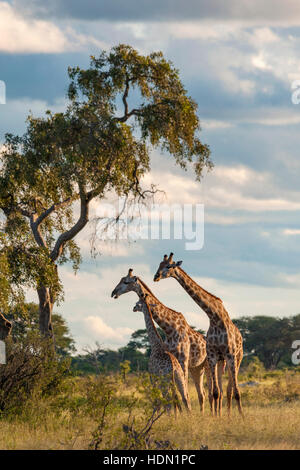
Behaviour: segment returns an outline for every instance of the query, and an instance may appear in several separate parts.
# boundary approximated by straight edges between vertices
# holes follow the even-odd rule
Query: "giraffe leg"
[[[227,394],[227,408],[228,416],[232,415],[231,414],[232,400],[233,391],[233,387],[231,373],[230,369],[228,367],[228,377]]]
[[[230,368],[228,368],[228,377],[227,396],[227,402],[228,416],[232,415],[231,414],[232,403],[233,389],[233,383]],[[236,366],[237,376],[239,371],[240,366],[243,356],[243,351],[241,348],[241,350],[237,355],[236,364]]]
[[[238,385],[238,381],[237,377],[240,364],[241,363],[237,364],[238,360],[240,361],[237,357],[232,354],[229,354],[226,358],[226,362],[227,362],[231,377],[232,386],[234,397],[237,403],[238,409],[241,416],[243,416],[243,414],[241,402],[241,397]]]
[[[207,358],[205,361],[204,369],[205,367],[206,380],[207,384],[209,401],[211,413],[213,414],[213,383],[211,375],[210,369]]]
[[[175,420],[176,418],[177,420],[178,410],[180,414],[182,411],[182,409],[178,395],[176,391],[175,383],[172,383],[171,388],[172,386],[172,400],[174,407]]]
[[[185,392],[184,391],[187,402],[187,406],[189,410],[191,410],[190,397],[189,398],[188,383],[188,376],[189,370],[188,365],[189,359],[188,352],[190,351],[185,351],[185,353],[178,356],[178,361],[182,369],[184,382],[185,382],[184,388]]]
[[[200,408],[201,413],[204,413],[204,401],[205,395],[203,385],[204,372],[205,370],[202,366],[198,366],[190,369],[191,375],[195,385],[197,391]]]
[[[218,411],[220,417],[222,414],[222,405],[223,393],[222,382],[222,378],[224,371],[224,360],[222,360],[218,362],[217,367],[217,371],[219,390],[219,398]]]
[[[220,392],[218,384],[217,369],[217,362],[218,362],[216,354],[212,354],[208,359],[211,375],[213,385],[212,390],[213,388],[213,415],[217,416],[218,414],[218,409]]]
[[[169,416],[170,416],[173,404],[174,408],[175,417],[177,417],[177,403],[175,393],[174,384],[171,377],[169,378],[171,382],[171,386],[169,381],[167,381],[167,377],[162,375],[159,379],[158,383],[158,387],[160,388],[162,395],[163,399],[165,402],[163,406],[168,415]],[[161,405],[159,404],[157,408],[158,411],[161,407]]]
[[[178,390],[181,396],[183,403],[185,407],[188,411],[191,411],[191,407],[189,395],[187,386],[184,375],[182,370],[181,369],[179,370],[175,370],[174,373],[174,380],[176,384]]]

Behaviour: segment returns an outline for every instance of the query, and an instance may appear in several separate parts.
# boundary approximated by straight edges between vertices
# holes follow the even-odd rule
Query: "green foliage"
[[[203,166],[211,166],[208,147],[200,142],[198,134],[200,128],[199,121],[196,113],[197,105],[187,94],[179,78],[179,74],[170,61],[166,61],[161,52],[152,53],[147,56],[142,56],[130,46],[122,44],[113,48],[110,53],[102,52],[98,58],[92,57],[89,70],[83,70],[78,67],[68,69],[71,81],[68,94],[71,101],[76,110],[81,109],[83,101],[87,109],[92,109],[100,115],[106,124],[111,124],[111,116],[113,116],[113,125],[110,129],[119,140],[119,145],[131,136],[133,142],[137,145],[132,133],[132,126],[122,126],[129,118],[133,116],[140,131],[139,149],[145,166],[142,170],[147,168],[149,158],[145,143],[148,139],[153,146],[161,145],[163,149],[175,157],[177,163],[186,169],[186,164],[194,159],[196,176],[200,178]],[[140,97],[136,106],[130,110],[127,99],[130,91],[134,91]],[[116,118],[117,98],[120,94],[124,105],[124,115]],[[125,139],[120,136],[125,132]],[[96,136],[101,139],[102,135]]]
[[[140,351],[144,353],[145,353],[146,357],[150,357],[151,349],[149,341],[147,329],[139,329],[132,333],[130,340],[127,346],[127,349],[131,349]],[[157,331],[158,333],[161,337],[164,342],[166,336],[164,330],[163,330],[159,327],[157,327]]]
[[[126,382],[126,378],[131,369],[130,365],[130,361],[128,360],[126,360],[122,362],[121,361],[120,366],[121,373],[123,380],[123,382]]]
[[[150,155],[152,147],[157,147],[173,156],[176,162],[185,170],[189,164],[194,165],[196,179],[201,178],[203,168],[212,166],[209,149],[199,138],[200,127],[196,103],[189,97],[180,80],[178,70],[159,52],[144,56],[129,46],[121,44],[107,52],[102,52],[98,58],[92,57],[89,69],[69,68],[70,85],[68,91],[69,102],[65,111],[58,113],[47,112],[44,118],[28,117],[26,133],[21,137],[7,134],[0,156],[0,211],[4,219],[2,231],[7,239],[0,249],[1,263],[6,263],[11,286],[43,288],[51,300],[50,311],[54,303],[63,299],[63,290],[57,270],[57,265],[72,261],[74,270],[78,269],[81,259],[79,248],[74,239],[89,221],[89,205],[92,199],[106,197],[110,191],[140,201],[153,192],[152,188],[145,190],[141,185],[141,177],[150,171]],[[80,205],[79,219],[75,219],[76,204]],[[46,318],[48,313],[40,312]],[[120,102],[122,111],[119,116]]]
[[[108,349],[102,349],[98,344],[97,347],[94,351],[90,351],[85,354],[79,355],[72,358],[72,369],[79,374],[95,374],[101,372],[118,372],[120,369],[120,365],[122,362],[129,361],[130,365],[132,371],[143,371],[148,369],[148,357],[143,353],[131,347],[126,346],[116,351]]]
[[[6,364],[0,365],[0,414],[13,414],[22,412],[27,402],[35,397],[45,397],[56,394],[66,375],[69,371],[70,361],[66,360],[58,360],[53,351],[45,339],[42,339],[37,335],[33,333],[27,335],[23,340],[16,343],[10,338],[6,341],[7,345]]]
[[[12,337],[15,342],[24,341],[25,338],[33,333],[37,334],[39,327],[39,308],[37,304],[33,303],[21,303],[10,309],[7,314],[7,319],[13,322]],[[69,356],[76,351],[74,341],[70,334],[67,324],[60,314],[54,313],[52,316],[53,326],[55,337],[56,354],[63,357]]]
[[[21,304],[23,303],[24,299],[23,291],[17,287],[14,283],[11,282],[12,278],[11,270],[7,254],[4,249],[7,240],[6,235],[0,232],[0,311],[6,313],[8,312],[12,305]]]
[[[171,404],[169,399],[162,395],[161,390],[165,384],[160,383],[163,379],[157,378],[156,382],[150,381],[149,374],[136,375],[130,384],[131,393],[127,400],[122,399],[118,394],[118,390],[120,390],[120,385],[117,378],[100,374],[97,378],[90,382],[91,388],[89,386],[91,393],[88,392],[88,400],[89,406],[93,413],[96,408],[99,416],[97,427],[93,433],[89,448],[96,450],[111,448],[121,450],[135,450],[164,448],[172,449],[170,441],[158,441],[155,437],[153,430],[154,425],[164,414],[167,406]],[[122,420],[119,419],[119,414],[122,409],[123,415]],[[123,390],[121,395],[125,394]],[[124,419],[127,413],[126,420]]]
[[[295,367],[291,362],[292,351],[291,347],[294,340],[299,339],[300,335],[300,314],[282,319],[274,317],[254,316],[256,317],[243,317],[233,320],[240,330],[244,339],[244,356],[242,364],[242,369],[248,371],[253,377],[263,374],[265,369],[271,369],[289,367]],[[103,349],[98,345],[96,350],[84,355],[80,355],[72,358],[72,369],[78,373],[86,374],[111,371],[116,372],[120,370],[121,363],[125,361],[129,361],[132,372],[148,370],[148,360],[151,350],[146,329],[139,329],[132,333],[131,337],[127,345],[115,351],[108,349]],[[157,329],[163,340],[165,339],[164,331],[158,327]],[[203,330],[196,330],[203,334]]]
[[[244,348],[245,358],[247,362],[247,354],[255,354],[263,364],[266,369],[273,369],[280,367],[292,366],[291,360],[292,352],[291,348],[293,341],[299,339],[300,335],[300,314],[294,316],[282,318],[266,316],[243,317],[233,320],[240,330],[244,340]]]
[[[265,368],[263,364],[257,356],[250,356],[248,366],[247,364],[246,371],[247,375],[248,373],[249,378],[254,378],[259,379],[263,376],[265,372]]]

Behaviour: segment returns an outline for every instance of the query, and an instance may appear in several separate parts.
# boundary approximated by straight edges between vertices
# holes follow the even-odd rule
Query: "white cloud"
[[[202,120],[201,121],[201,128],[208,130],[223,129],[230,128],[234,127],[234,123],[218,120],[208,119],[204,119]]]
[[[136,314],[132,310],[137,298],[136,293],[130,293],[122,296],[117,300],[111,298],[111,292],[123,276],[127,273],[129,268],[133,266],[135,274],[139,275],[148,283],[153,276],[149,271],[149,266],[141,264],[137,254],[135,260],[131,259],[130,262],[119,264],[117,257],[110,259],[108,268],[108,258],[104,256],[98,261],[90,261],[88,269],[96,272],[87,271],[84,265],[75,276],[70,267],[64,266],[58,269],[64,287],[65,295],[64,303],[54,309],[66,319],[71,331],[80,347],[91,345],[97,341],[101,343],[103,347],[117,347],[125,345],[131,333],[136,329],[145,327],[142,314]],[[36,294],[32,300],[36,301]]]
[[[260,53],[252,58],[252,63],[254,66],[255,67],[262,70],[270,70],[272,67],[266,63],[264,56],[262,52],[260,52]]]
[[[1,127],[5,129],[5,131],[21,134],[26,130],[26,120],[30,112],[35,117],[41,117],[45,115],[45,111],[50,108],[54,112],[61,112],[65,109],[66,103],[66,98],[59,98],[50,106],[45,100],[35,100],[25,97],[18,99],[8,99],[6,104],[1,108],[0,123]]]
[[[164,173],[153,170],[151,176],[147,175],[147,182],[154,181],[162,187],[166,191],[167,203],[172,204],[190,204],[203,203],[207,209],[217,209],[246,211],[253,212],[296,211],[300,210],[300,197],[299,193],[286,191],[278,198],[278,187],[273,180],[272,173],[256,171],[243,165],[233,166],[218,165],[213,171],[206,174],[201,184],[193,180],[191,176],[176,175],[169,172]]]
[[[256,221],[250,216],[252,215],[246,215],[248,216],[243,215],[235,216],[225,215],[220,211],[216,213],[209,212],[205,213],[205,223],[209,223],[214,224],[226,226],[243,224]]]
[[[288,236],[300,235],[300,229],[285,229],[282,231],[283,235]]]
[[[260,182],[265,181],[267,176],[265,174],[261,174],[253,170],[248,167],[241,165],[233,167],[218,165],[214,170],[212,176],[220,180],[227,180],[230,184],[233,183],[239,186],[249,182],[253,181],[253,179]]]
[[[0,51],[11,53],[60,53],[69,50],[77,50],[85,47],[88,45],[95,45],[99,47],[107,46],[106,44],[89,35],[84,35],[78,33],[67,25],[63,30],[50,21],[38,19],[22,16],[13,6],[6,2],[0,1],[0,28],[1,34]]]
[[[6,2],[0,2],[0,27],[1,33],[0,50],[6,52],[14,53],[19,52],[62,52],[67,46],[67,40],[64,34],[53,24],[47,21],[41,20],[34,20],[25,19],[17,13],[11,5]]]
[[[299,311],[299,292],[298,288],[300,284],[300,279],[299,275],[295,276],[282,276],[278,273],[278,279],[282,278],[283,281],[290,279],[291,288],[287,287],[285,281],[283,287],[264,286],[245,284],[230,282],[209,278],[195,278],[196,282],[210,292],[215,294],[222,299],[225,307],[232,318],[235,318],[242,315],[272,315],[276,316],[289,315],[293,315]]]
[[[173,37],[180,39],[192,39],[211,40],[228,39],[236,34],[237,29],[235,24],[218,23],[207,21],[185,21],[181,22],[175,22],[165,23],[161,24],[162,30],[166,31]]]
[[[103,319],[99,316],[89,316],[84,319],[84,325],[87,332],[90,336],[91,340],[95,339],[97,341],[102,344],[125,344],[133,332],[131,328],[124,327],[118,328],[113,328],[105,323]]]

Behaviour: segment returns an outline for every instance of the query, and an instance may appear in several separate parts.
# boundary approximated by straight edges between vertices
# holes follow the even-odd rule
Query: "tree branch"
[[[74,238],[85,226],[89,220],[89,204],[91,199],[88,196],[82,184],[79,185],[80,191],[79,190],[80,200],[80,215],[77,221],[73,227],[60,235],[57,240],[53,249],[50,255],[51,261],[56,261],[61,254],[66,243]]]
[[[140,109],[133,108],[130,112],[125,114],[121,117],[118,117],[112,118],[116,121],[121,122],[125,122],[133,115],[138,115],[142,112],[141,111]]]
[[[30,212],[26,210],[15,204],[13,204],[13,198],[11,194],[10,195],[6,197],[6,199],[10,198],[10,204],[4,205],[1,206],[0,209],[2,209],[6,217],[7,217],[12,214],[11,213],[15,212],[19,212],[22,215],[26,217],[30,218]]]
[[[122,99],[124,106],[124,115],[120,117],[118,117],[112,118],[116,121],[120,122],[124,122],[128,120],[132,115],[139,115],[141,111],[140,109],[135,109],[137,108],[132,109],[129,113],[128,108],[128,104],[127,100],[129,91],[130,84],[130,80],[129,77],[127,77],[126,82],[126,84],[123,96],[122,95]]]
[[[30,219],[30,226],[35,240],[40,247],[47,248],[46,242],[45,241],[42,235],[39,227],[39,223],[37,223],[38,219],[37,214],[31,214]]]
[[[46,218],[53,212],[65,206],[70,202],[78,197],[78,195],[74,196],[76,197],[69,197],[60,203],[54,204],[46,210],[37,218],[36,223],[37,226],[41,224],[42,221]]]

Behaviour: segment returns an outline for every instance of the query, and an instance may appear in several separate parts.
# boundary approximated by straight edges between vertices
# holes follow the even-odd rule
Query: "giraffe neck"
[[[179,313],[170,309],[160,302],[145,283],[140,279],[138,281],[138,286],[135,291],[141,300],[147,293],[147,303],[155,305],[150,307],[153,319],[165,332],[168,337],[177,331],[176,325],[176,321],[178,317]]]
[[[146,328],[147,330],[148,336],[152,351],[159,350],[163,349],[163,344],[162,340],[157,331],[156,327],[155,327],[150,308],[146,302],[143,302],[143,310]]]
[[[186,291],[195,302],[202,308],[209,318],[211,324],[219,324],[229,317],[227,312],[224,307],[221,299],[208,292],[197,284],[193,279],[189,276],[180,267],[176,267],[175,271],[173,276]]]

